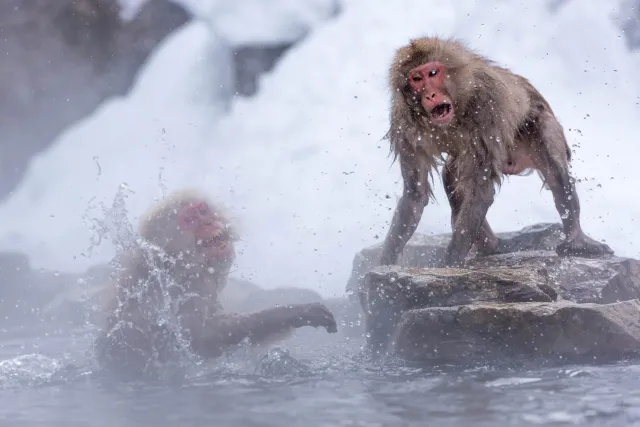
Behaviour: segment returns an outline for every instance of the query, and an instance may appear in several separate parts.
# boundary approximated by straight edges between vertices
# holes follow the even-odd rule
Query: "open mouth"
[[[447,103],[441,103],[437,105],[430,111],[430,115],[432,119],[437,122],[442,122],[447,120],[451,116],[452,112],[452,108],[451,104]]]
[[[216,258],[226,256],[230,248],[229,243],[230,238],[227,233],[221,233],[217,235],[207,239],[200,239],[197,241],[197,245],[200,250],[209,256]]]
[[[222,235],[205,240],[201,240],[200,242],[200,246],[204,248],[212,248],[222,246],[226,243],[226,237]]]

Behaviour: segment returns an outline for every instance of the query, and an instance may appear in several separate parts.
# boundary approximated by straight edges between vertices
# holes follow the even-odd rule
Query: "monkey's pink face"
[[[454,110],[453,103],[445,88],[445,69],[443,64],[437,61],[433,61],[411,69],[408,74],[408,81],[413,94],[420,97],[420,102],[424,109],[428,114],[429,118],[434,124],[444,126],[448,125],[454,116]]]
[[[227,223],[210,209],[207,203],[203,202],[191,203],[183,207],[178,214],[179,225],[181,229],[191,232],[194,237],[196,250],[202,254],[210,262],[223,263],[229,260],[233,257],[233,244]]]

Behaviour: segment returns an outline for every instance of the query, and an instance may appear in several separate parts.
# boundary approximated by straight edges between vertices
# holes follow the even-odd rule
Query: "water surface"
[[[536,370],[511,370],[486,367],[466,370],[409,367],[396,364],[377,365],[361,358],[361,339],[330,336],[319,331],[306,331],[286,343],[291,355],[302,364],[298,369],[259,362],[261,354],[245,352],[207,364],[188,367],[186,377],[149,384],[115,382],[96,371],[88,348],[94,332],[86,328],[30,330],[24,328],[1,331],[0,340],[0,426],[34,426],[158,427],[167,426],[351,426],[516,426],[539,425],[640,426],[640,365],[630,363],[601,366],[569,366]]]

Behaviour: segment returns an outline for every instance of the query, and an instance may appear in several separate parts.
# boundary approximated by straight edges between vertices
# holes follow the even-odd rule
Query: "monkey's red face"
[[[434,124],[441,125],[448,125],[454,116],[454,109],[452,101],[446,91],[445,86],[445,69],[443,64],[437,61],[433,61],[414,68],[410,70],[407,77],[411,89],[414,94],[420,98],[421,105],[428,114],[430,119]]]
[[[203,202],[193,202],[183,207],[178,214],[179,227],[194,234],[196,250],[204,255],[206,259],[210,261],[221,262],[228,261],[233,255],[233,246],[231,236],[226,221],[211,210],[207,203]]]

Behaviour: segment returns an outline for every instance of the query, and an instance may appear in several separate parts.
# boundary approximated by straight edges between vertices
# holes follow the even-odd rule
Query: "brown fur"
[[[247,339],[254,344],[263,344],[286,338],[296,328],[304,326],[324,327],[330,332],[336,332],[335,318],[324,305],[318,303],[283,306],[248,314],[224,313],[218,297],[227,284],[227,277],[234,258],[234,251],[222,259],[207,257],[205,252],[197,251],[198,230],[192,231],[179,227],[179,215],[188,204],[206,202],[215,221],[221,221],[227,233],[225,242],[231,244],[238,239],[237,231],[223,210],[199,192],[182,190],[157,203],[142,216],[138,231],[144,243],[116,261],[119,267],[112,284],[109,301],[106,307],[108,318],[104,329],[96,343],[97,356],[102,365],[129,376],[153,373],[154,362],[171,360],[176,350],[177,340],[175,332],[158,323],[158,315],[163,307],[165,298],[169,294],[171,310],[178,316],[181,330],[185,333],[191,350],[202,357],[217,357],[225,350]]]
[[[391,97],[390,128],[386,136],[390,141],[392,151],[400,163],[404,184],[404,190],[385,241],[380,263],[393,265],[418,225],[424,208],[433,195],[429,180],[438,165],[448,154],[443,170],[443,182],[452,210],[453,237],[447,252],[445,265],[460,265],[475,242],[482,253],[503,252],[507,247],[493,234],[485,217],[494,197],[495,187],[501,185],[504,174],[521,174],[535,168],[553,193],[558,212],[569,212],[563,220],[567,239],[557,250],[563,254],[603,254],[612,252],[608,246],[593,240],[583,233],[579,221],[579,204],[573,181],[569,174],[570,150],[561,127],[547,102],[528,80],[496,65],[488,59],[468,49],[459,41],[434,38],[414,39],[396,52],[389,74]],[[446,126],[432,122],[419,93],[412,89],[407,76],[416,66],[439,61],[446,71],[443,83],[436,92],[452,99],[454,116]]]

